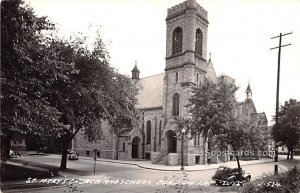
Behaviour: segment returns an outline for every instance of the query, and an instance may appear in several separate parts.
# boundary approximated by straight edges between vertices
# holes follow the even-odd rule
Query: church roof
[[[136,71],[140,72],[137,66],[137,63],[135,63],[135,65],[132,71],[130,72]]]
[[[267,120],[265,113],[264,112],[262,113],[252,113],[251,116],[252,120],[261,120],[265,123],[267,124],[268,123]]]
[[[133,130],[125,130],[121,132],[120,137],[126,137],[130,136],[133,132]]]
[[[247,91],[252,92],[250,85],[250,84],[249,82],[246,90],[247,93]]]
[[[252,100],[250,99],[251,100],[246,100],[242,102],[239,103],[238,106],[237,105],[239,115],[245,116],[249,116],[254,113],[255,115],[257,112],[255,106]]]
[[[206,67],[207,72],[206,74],[206,78],[214,82],[215,83],[217,82],[217,78],[213,65],[211,58],[210,56],[208,63],[207,64],[207,69]]]
[[[227,75],[220,75],[222,76],[218,76],[217,79],[218,82],[224,81],[225,82],[235,84],[235,79],[234,79],[231,77]]]
[[[140,79],[136,83],[139,90],[139,92],[137,96],[138,104],[137,103],[137,108],[142,109],[152,108],[161,107],[163,106],[163,89],[164,77],[164,73],[160,74],[159,74]]]

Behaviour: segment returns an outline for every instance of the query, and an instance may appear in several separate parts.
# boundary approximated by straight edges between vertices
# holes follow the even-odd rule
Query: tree
[[[116,119],[127,120],[129,116],[134,115],[135,99],[132,85],[128,84],[128,78],[121,75],[109,65],[109,56],[99,34],[91,51],[87,45],[86,38],[76,36],[74,40],[67,40],[57,37],[53,30],[55,26],[44,18],[35,16],[33,10],[26,5],[20,0],[14,1],[2,1],[1,6],[1,42],[1,61],[2,65],[1,78],[1,85],[2,89],[1,98],[2,112],[1,149],[6,151],[0,155],[9,155],[10,137],[17,134],[32,135],[39,135],[43,137],[52,136],[62,142],[62,155],[61,170],[66,168],[68,146],[79,130],[83,130],[87,139],[91,141],[97,139],[101,133],[101,129],[98,125],[103,120],[110,121]]]
[[[293,154],[295,146],[299,145],[300,137],[300,104],[294,99],[290,99],[289,101],[285,101],[284,105],[281,105],[278,114],[278,124],[273,126],[272,133],[273,137],[276,142],[280,142],[283,144],[281,145],[286,145],[288,149],[288,152],[287,159],[291,158],[292,160],[293,158]]]
[[[85,38],[77,38],[76,41],[68,46],[74,50],[69,52],[74,54],[67,58],[75,63],[76,74],[70,75],[70,82],[65,84],[61,83],[56,84],[49,96],[51,105],[56,107],[62,115],[60,122],[69,127],[64,128],[63,133],[60,137],[62,142],[62,152],[61,169],[66,169],[67,157],[67,150],[70,143],[77,133],[82,129],[86,137],[89,141],[97,140],[101,131],[101,127],[97,126],[100,121],[107,121],[111,124],[115,132],[122,128],[118,126],[131,126],[132,121],[135,117],[135,105],[136,101],[135,96],[136,93],[130,79],[120,74],[109,65],[109,56],[99,32],[97,32],[97,38],[91,51],[84,45],[86,43]]]
[[[114,116],[108,120],[110,127],[110,132],[116,135],[117,138],[116,143],[116,155],[115,159],[119,159],[119,138],[123,129],[137,127],[139,118],[139,113],[135,107],[137,101],[135,96],[137,95],[137,89],[134,84],[132,80],[125,76],[120,74],[116,74],[114,84],[111,88],[112,88],[111,92],[111,96],[114,96],[117,102],[114,107],[112,112]]]
[[[51,50],[53,43],[51,35],[45,36],[46,32],[54,30],[54,25],[44,17],[39,17],[35,16],[33,10],[26,5],[20,0],[2,1],[1,6],[1,88],[1,104],[2,110],[1,121],[2,125],[1,134],[1,139],[2,161],[8,158],[10,146],[10,139],[15,135],[33,134],[44,135],[52,134],[52,131],[64,127],[59,121],[60,113],[57,109],[49,104],[46,92],[56,80],[63,82],[68,81],[68,74],[74,73],[73,64],[58,60],[56,53]]]
[[[205,139],[207,139],[209,132],[213,135],[217,135],[223,132],[224,126],[229,124],[233,120],[234,110],[234,106],[236,102],[234,95],[238,88],[232,83],[228,82],[227,83],[223,76],[217,84],[205,78],[204,84],[200,87],[196,87],[193,89],[193,93],[189,101],[189,105],[188,106],[192,115],[192,132],[201,132]]]
[[[236,157],[237,163],[239,170],[239,177],[241,177],[241,169],[239,159],[242,150],[244,150],[249,146],[250,141],[254,146],[260,139],[250,134],[256,133],[256,123],[251,121],[251,117],[240,116],[236,111],[237,102],[235,98],[235,92],[239,89],[235,86],[234,81],[223,76],[218,81],[218,83],[214,83],[206,79],[201,87],[194,88],[192,97],[190,99],[190,103],[188,106],[192,115],[190,131],[192,133],[201,133],[206,140],[209,135],[215,136],[216,143],[221,151],[229,147],[233,149],[234,156]]]

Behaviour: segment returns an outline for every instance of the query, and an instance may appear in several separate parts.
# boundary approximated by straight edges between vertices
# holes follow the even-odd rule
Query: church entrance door
[[[168,153],[177,153],[177,138],[176,134],[173,130],[169,130],[166,132],[167,144],[167,149]]]
[[[139,158],[139,152],[138,154],[139,150],[139,145],[140,141],[139,136],[138,138],[137,136],[133,138],[132,143],[132,158]]]

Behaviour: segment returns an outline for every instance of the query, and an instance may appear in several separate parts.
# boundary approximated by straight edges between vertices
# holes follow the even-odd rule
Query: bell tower
[[[137,80],[139,80],[139,76],[140,72],[137,66],[137,61],[135,61],[135,65],[132,71],[131,70],[132,74],[132,79]]]
[[[197,150],[194,142],[188,139],[190,134],[181,134],[185,131],[178,131],[175,124],[173,124],[174,120],[179,117],[187,118],[191,116],[188,107],[186,107],[192,94],[192,88],[198,85],[203,81],[207,71],[207,30],[208,26],[207,11],[202,8],[195,0],[186,0],[184,2],[172,7],[168,10],[166,21],[166,59],[164,85],[163,108],[164,120],[165,124],[164,129],[164,136],[167,136],[164,140],[165,145],[161,145],[161,151],[167,153],[169,148],[170,144],[176,144],[175,154],[171,155],[175,157],[168,158],[170,163],[176,163],[176,157],[182,155],[184,158],[183,165],[194,165],[196,158],[195,154],[199,154],[201,148],[197,145]],[[177,139],[176,143],[172,143],[173,138]],[[168,137],[168,133],[173,133],[172,137]],[[198,136],[198,145],[204,142],[199,142],[200,138]],[[200,158],[204,164],[205,157]],[[181,137],[179,137],[185,135],[183,142]],[[177,163],[182,162],[177,158]]]
[[[189,96],[189,91],[191,87],[196,85],[204,79],[207,66],[207,30],[208,26],[207,11],[202,8],[195,0],[188,0],[168,9],[166,21],[166,51],[165,82],[165,99],[164,112],[168,118],[176,116],[187,116],[187,112],[185,109],[185,105],[187,104]],[[178,100],[180,104],[176,104]]]
[[[250,84],[249,82],[247,88],[245,92],[246,96],[246,100],[251,100],[252,98],[252,90],[250,86]]]

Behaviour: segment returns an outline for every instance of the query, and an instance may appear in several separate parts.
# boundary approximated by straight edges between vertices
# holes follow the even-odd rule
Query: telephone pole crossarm
[[[292,32],[290,32],[288,33],[282,34],[278,36],[272,37],[271,39],[279,38],[280,37],[292,34]]]
[[[290,43],[288,44],[282,45],[281,47],[289,46],[293,44]],[[280,47],[278,46],[276,47],[270,48],[270,50],[276,49]]]

